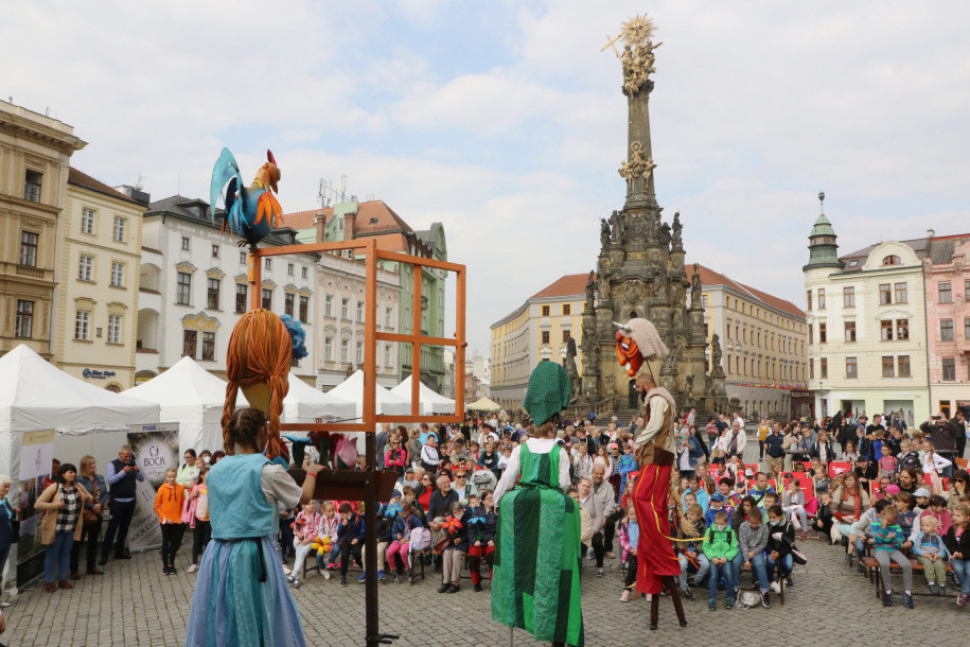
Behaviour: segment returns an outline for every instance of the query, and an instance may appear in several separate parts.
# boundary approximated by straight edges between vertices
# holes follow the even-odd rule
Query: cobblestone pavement
[[[625,604],[618,602],[622,586],[622,571],[609,567],[605,578],[595,578],[595,568],[587,561],[582,589],[587,646],[708,645],[712,640],[751,644],[753,635],[762,635],[772,626],[780,631],[765,642],[789,645],[829,644],[884,645],[886,636],[925,636],[928,645],[965,644],[970,626],[970,611],[957,608],[953,598],[916,597],[916,610],[881,607],[867,578],[844,566],[841,549],[814,540],[800,543],[810,562],[795,569],[795,586],[787,592],[784,607],[774,597],[771,609],[723,610],[723,593],[718,597],[719,611],[708,612],[706,590],[695,589],[696,600],[685,602],[690,626],[679,629],[669,600],[662,600],[659,631],[648,632],[648,605],[642,598]],[[85,576],[73,591],[43,592],[42,584],[22,593],[4,613],[9,628],[0,641],[13,646],[50,645],[182,645],[196,576],[184,573],[189,561],[185,543],[176,562],[180,572],[174,577],[162,576],[158,551],[136,556],[129,562],[109,562],[104,576]],[[476,594],[466,579],[459,594],[437,595],[439,582],[428,568],[429,579],[414,585],[385,583],[380,586],[381,630],[401,635],[398,646],[456,647],[509,645],[509,629],[490,620],[489,589]],[[355,583],[341,590],[337,578],[327,581],[312,572],[295,593],[309,646],[355,646],[364,644],[364,587]],[[535,643],[527,633],[516,630],[513,644],[523,646]],[[925,579],[916,573],[916,591],[926,591]]]

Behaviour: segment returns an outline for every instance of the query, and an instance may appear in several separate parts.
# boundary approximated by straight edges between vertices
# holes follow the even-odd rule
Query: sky
[[[33,0],[4,7],[0,35],[6,51],[21,53],[0,72],[0,96],[72,125],[88,146],[74,156],[71,165],[111,185],[141,181],[155,200],[177,193],[207,199],[211,169],[223,145],[231,148],[248,178],[272,149],[282,169],[279,198],[286,212],[318,208],[318,181],[348,176],[348,192],[384,200],[416,230],[443,222],[450,260],[468,265],[468,352],[489,355],[490,326],[561,275],[589,272],[599,251],[599,219],[622,207],[626,186],[616,171],[626,152],[626,109],[619,62],[604,45],[634,13],[648,13],[657,25],[656,85],[650,100],[657,197],[667,219],[680,210],[688,259],[802,306],[807,236],[819,212],[819,190],[844,253],[886,240],[970,231],[970,38],[970,2],[745,2],[574,0],[469,2],[465,0],[226,2],[217,0],[150,3]]]

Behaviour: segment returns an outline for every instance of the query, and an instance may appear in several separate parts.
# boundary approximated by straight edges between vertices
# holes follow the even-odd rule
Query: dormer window
[[[882,261],[882,266],[899,265],[902,263],[900,257],[894,255],[890,255],[885,257]]]

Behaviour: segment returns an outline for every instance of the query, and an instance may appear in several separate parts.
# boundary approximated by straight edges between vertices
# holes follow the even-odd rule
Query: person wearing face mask
[[[770,588],[777,593],[780,592],[780,586],[774,579],[776,566],[781,569],[780,578],[785,578],[787,587],[793,585],[791,575],[794,563],[792,553],[795,537],[795,529],[793,524],[785,518],[784,510],[777,504],[768,509],[769,530],[765,561],[768,579],[771,583]]]

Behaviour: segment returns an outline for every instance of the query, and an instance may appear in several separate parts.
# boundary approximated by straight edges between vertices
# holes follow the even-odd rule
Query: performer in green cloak
[[[568,453],[556,442],[555,431],[560,412],[570,403],[570,380],[564,368],[559,364],[543,361],[532,372],[524,405],[536,426],[535,436],[514,448],[508,466],[494,492],[495,505],[499,507],[491,602],[493,619],[506,625],[528,630],[536,640],[582,647],[585,642],[581,608],[579,571],[580,539],[579,503],[563,493],[570,484]]]

